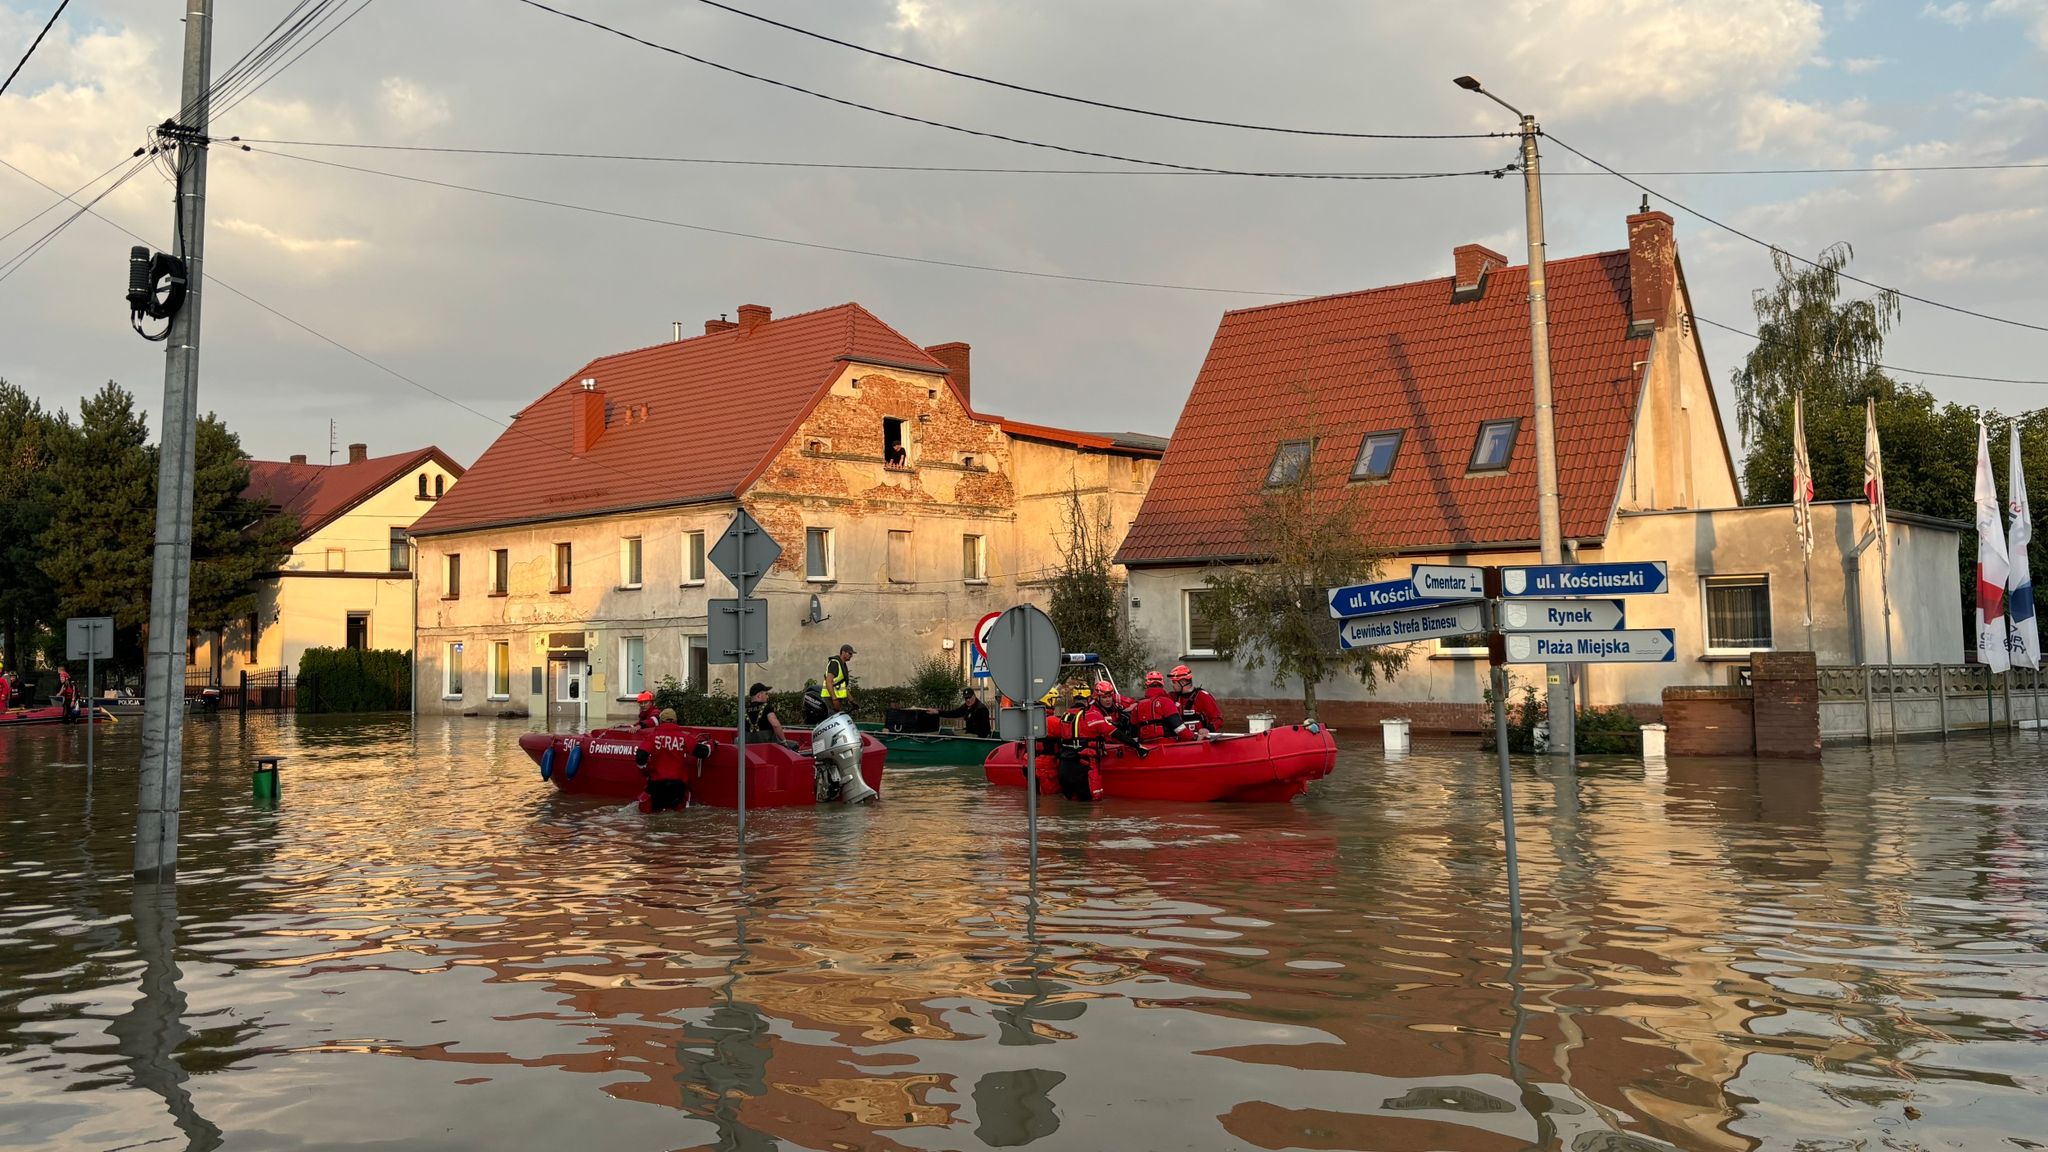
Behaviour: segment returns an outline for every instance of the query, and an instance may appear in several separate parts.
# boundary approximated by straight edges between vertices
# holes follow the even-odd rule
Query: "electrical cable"
[[[0,284],[4,282],[61,234],[82,215],[151,164],[149,158],[135,159],[129,169],[94,197],[58,222],[12,257],[0,264]],[[75,204],[75,200],[64,198]]]
[[[728,237],[915,264],[1053,280],[1215,294],[1300,299],[1300,293],[1118,279],[986,265],[821,243],[709,226],[386,171],[261,148],[244,143],[239,146],[246,152],[281,157],[305,163],[526,203]]]
[[[67,195],[61,194],[46,207],[0,235],[0,242],[5,240],[47,214],[59,205],[70,201],[75,203],[74,198],[110,175],[124,164],[144,153],[145,149],[138,149],[133,153],[124,157],[98,175],[91,178]]]
[[[315,39],[244,91],[237,95],[222,108],[217,115],[225,116],[251,97],[317,47],[326,39],[345,26],[370,5],[373,0],[362,0],[359,4]]]
[[[1871,367],[1879,371],[1924,377],[1991,383],[2039,386],[2048,386],[2048,379],[2007,378],[1917,369],[1875,362]],[[1770,340],[1760,334],[1701,316],[1695,312],[1689,314],[1695,322],[1728,332],[1762,344],[1783,346],[1783,342]]]
[[[1543,136],[1597,168],[1709,224],[1802,264],[1818,269],[1822,265],[1700,211],[1592,157],[1546,131]],[[1922,296],[1865,279],[1837,269],[1833,275],[1860,285],[1935,308],[2009,326],[2048,333],[2048,326],[1987,313]]]
[[[1233,169],[1138,158],[1120,154],[1061,145],[959,125],[884,108],[833,95],[724,64],[619,29],[594,20],[557,9],[537,0],[516,0],[528,6],[629,41],[716,70],[839,105],[887,117],[985,139],[1063,153],[1144,166],[1183,171],[1280,179],[1331,179],[1313,174]]]
[[[712,0],[698,0],[709,7],[793,33],[889,61],[995,87],[1101,109],[1185,123],[1271,133],[1330,138],[1384,140],[1444,140],[1494,138],[1517,135],[1509,132],[1427,133],[1391,133],[1318,130],[1205,118],[1133,107],[1033,87],[974,74],[878,50]]]
[[[49,19],[4,81],[0,81],[0,95],[4,93],[32,56],[68,5],[68,0],[61,0]]]

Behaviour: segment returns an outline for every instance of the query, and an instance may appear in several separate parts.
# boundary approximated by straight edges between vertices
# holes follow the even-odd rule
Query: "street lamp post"
[[[1461,75],[1453,81],[1461,88],[1487,97],[1519,117],[1528,245],[1528,279],[1540,558],[1543,564],[1554,565],[1563,561],[1554,416],[1552,397],[1548,322],[1544,224],[1537,139],[1540,131],[1534,116],[1522,112],[1486,89],[1475,77]],[[1547,665],[1547,699],[1552,753],[1569,754],[1575,747],[1575,701],[1569,664]]]

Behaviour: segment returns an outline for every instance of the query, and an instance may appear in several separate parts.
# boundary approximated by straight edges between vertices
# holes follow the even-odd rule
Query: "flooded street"
[[[1516,784],[1528,929],[1509,932],[1492,763],[1463,744],[1437,744],[1394,762],[1357,743],[1299,803],[1237,806],[1046,803],[1038,899],[1026,885],[1022,795],[987,791],[976,770],[891,770],[879,808],[752,812],[746,868],[735,859],[730,811],[645,816],[618,803],[557,797],[516,746],[513,722],[223,717],[188,728],[181,878],[174,897],[138,893],[129,878],[139,724],[101,729],[98,776],[86,787],[82,731],[0,732],[0,1145],[44,1149],[138,1148],[1051,1149],[2019,1149],[2048,1147],[2048,748],[2032,737],[1830,751],[1824,766],[1684,761],[1646,779],[1640,764],[1585,765],[1573,787],[1551,764],[1520,764]],[[281,808],[253,807],[248,772],[255,753],[285,755]]]

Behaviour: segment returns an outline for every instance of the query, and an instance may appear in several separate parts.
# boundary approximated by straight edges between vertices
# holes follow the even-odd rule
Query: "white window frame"
[[[464,672],[463,665],[465,646],[464,640],[446,641],[443,646],[443,682],[442,699],[447,700],[462,700],[465,694]]]
[[[813,583],[829,583],[836,580],[836,532],[833,528],[807,526],[805,530],[805,542],[806,550],[805,563],[806,581]],[[811,574],[810,553],[810,542],[814,533],[822,538],[824,563],[824,576]]]
[[[987,539],[985,534],[973,533],[963,533],[963,564],[967,559],[968,542],[972,541],[973,557],[971,569],[963,572],[963,582],[972,585],[988,584]]]
[[[511,699],[510,640],[492,640],[487,671],[486,696],[488,700],[502,701]],[[502,694],[498,689],[501,673],[505,690]]]
[[[692,530],[682,533],[681,562],[684,576],[680,586],[699,586],[705,584],[706,560],[706,533],[702,530]]]
[[[1702,574],[1699,578],[1702,646],[1704,658],[1741,658],[1756,652],[1775,651],[1776,629],[1775,606],[1772,596],[1772,581],[1769,573],[1729,573],[1725,574]],[[1758,647],[1728,647],[1715,645],[1710,613],[1709,590],[1717,584],[1726,587],[1755,587],[1759,585],[1763,588],[1768,621],[1772,632],[1772,644]]]
[[[1448,659],[1486,659],[1491,655],[1487,646],[1456,646],[1446,643],[1455,637],[1445,637],[1432,641],[1434,648],[1433,657]]]
[[[442,600],[459,600],[461,595],[461,555],[458,551],[443,554],[443,589]]]
[[[1192,640],[1192,596],[1212,594],[1213,590],[1206,587],[1182,588],[1180,599],[1182,654],[1188,657],[1213,658],[1218,655],[1214,648],[1196,648]]]
[[[620,588],[630,590],[639,589],[643,586],[644,568],[644,557],[643,538],[638,535],[620,537]]]
[[[619,668],[620,698],[631,698],[646,689],[645,669],[646,657],[646,641],[643,635],[621,637],[619,644],[620,664]],[[633,661],[630,654],[632,645],[637,643],[640,647],[639,683],[635,683],[632,675]]]

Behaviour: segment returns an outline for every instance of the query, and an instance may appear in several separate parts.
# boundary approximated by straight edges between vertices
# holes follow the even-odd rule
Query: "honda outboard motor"
[[[818,798],[821,802],[835,797],[848,804],[865,803],[878,798],[878,793],[866,784],[860,773],[862,753],[862,737],[852,718],[845,714],[836,714],[817,725],[812,730],[811,752],[814,759]]]

